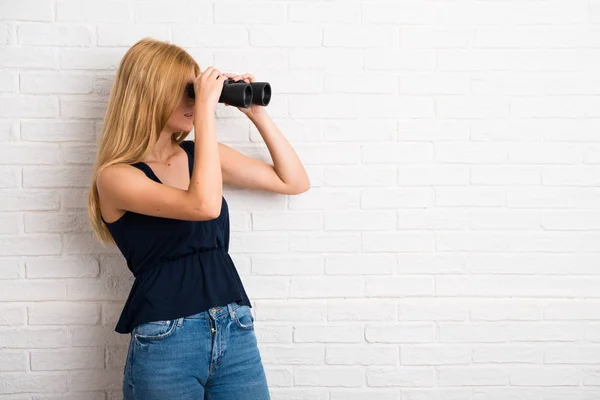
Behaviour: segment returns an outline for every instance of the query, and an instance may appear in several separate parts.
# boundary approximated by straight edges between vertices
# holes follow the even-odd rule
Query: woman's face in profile
[[[187,91],[184,90],[186,85],[195,81],[195,76],[193,72],[189,74],[189,75],[184,87],[181,88],[182,94],[179,104],[170,117],[165,128],[167,130],[171,133],[185,131],[191,131],[194,126],[194,110],[195,100],[191,98],[187,95]]]

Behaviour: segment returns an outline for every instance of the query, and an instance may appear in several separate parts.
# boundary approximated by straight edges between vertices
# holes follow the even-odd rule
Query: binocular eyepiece
[[[223,103],[242,108],[249,108],[251,104],[266,106],[269,104],[271,97],[271,87],[269,83],[265,82],[260,82],[248,83],[242,80],[236,81],[231,78],[223,82],[223,88],[218,102]],[[194,83],[189,83],[186,87],[186,93],[190,98],[195,99]]]

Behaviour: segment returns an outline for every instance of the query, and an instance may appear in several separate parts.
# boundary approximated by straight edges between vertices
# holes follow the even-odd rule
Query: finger
[[[210,71],[207,71],[207,78],[211,79],[215,79],[220,73],[220,71],[212,67]]]

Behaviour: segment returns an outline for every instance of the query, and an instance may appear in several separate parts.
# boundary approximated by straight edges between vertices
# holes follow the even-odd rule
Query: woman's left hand
[[[239,107],[235,107],[249,117],[257,115],[264,111],[264,106],[252,104],[247,108]],[[236,74],[230,74],[224,73],[225,76],[232,79],[237,82],[237,81],[242,80],[248,83],[254,83],[255,79],[254,75],[249,73],[240,75]],[[229,106],[229,103],[224,105]]]

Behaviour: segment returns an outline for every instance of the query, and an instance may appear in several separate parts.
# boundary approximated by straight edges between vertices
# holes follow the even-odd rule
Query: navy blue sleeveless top
[[[232,302],[252,307],[232,259],[228,253],[230,230],[228,204],[223,196],[220,216],[215,219],[204,221],[190,221],[150,216],[129,211],[116,221],[108,223],[102,218],[135,278],[129,294],[115,329],[119,333],[130,333],[134,327],[142,323],[163,320],[171,320],[205,311],[213,307],[225,305]],[[179,145],[187,152],[190,178],[193,170],[194,146],[193,141],[184,141]],[[139,162],[131,165],[142,170],[152,180],[162,183],[147,164]]]

